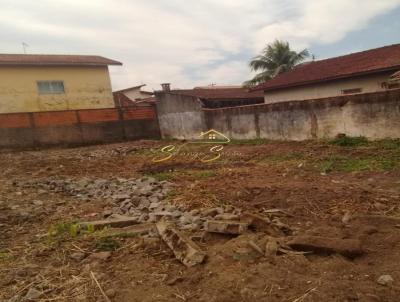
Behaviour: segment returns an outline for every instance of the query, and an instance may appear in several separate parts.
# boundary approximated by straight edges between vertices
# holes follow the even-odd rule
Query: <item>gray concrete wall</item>
[[[205,127],[204,113],[202,110],[201,103],[199,99],[195,97],[181,95],[177,94],[158,92],[156,95],[158,100],[157,105],[157,115],[161,134],[163,138],[190,139],[194,139],[198,138],[202,131],[206,130]]]
[[[364,136],[371,139],[400,138],[400,90],[393,90],[384,92],[311,100],[258,105],[212,110],[204,109],[206,129],[215,129],[234,139],[247,139],[262,138],[284,140],[303,140],[317,138],[332,138],[341,133],[351,136]]]

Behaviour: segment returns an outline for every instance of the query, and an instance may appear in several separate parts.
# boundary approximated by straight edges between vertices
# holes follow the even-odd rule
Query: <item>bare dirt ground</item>
[[[0,159],[0,301],[23,301],[29,291],[33,301],[44,301],[268,301],[308,302],[317,301],[400,301],[400,144],[397,140],[341,146],[325,142],[274,142],[260,141],[234,142],[225,148],[223,156],[217,161],[202,163],[191,154],[183,154],[163,163],[153,163],[154,152],[166,143],[157,141],[139,141],[128,143],[65,149],[54,149],[34,151],[1,151]],[[315,235],[334,238],[361,240],[363,252],[361,256],[350,258],[334,253],[282,254],[266,256],[248,249],[248,240],[261,240],[266,235],[277,235],[258,230],[249,230],[245,235],[203,234],[198,244],[208,254],[205,263],[189,268],[180,263],[162,240],[155,238],[120,238],[107,259],[92,257],[105,247],[98,244],[101,237],[97,233],[77,234],[63,231],[62,226],[79,221],[102,219],[103,211],[109,206],[110,200],[93,197],[86,201],[63,193],[34,188],[21,187],[15,184],[22,181],[51,178],[80,180],[85,177],[106,179],[123,178],[138,178],[149,175],[159,180],[168,180],[174,184],[174,190],[167,195],[168,202],[189,209],[235,206],[251,213],[264,213],[269,209],[281,209],[285,212],[278,218],[290,228],[290,234],[279,234],[282,238],[300,235]],[[395,280],[382,286],[377,281],[381,275],[389,275]],[[85,254],[80,260],[70,256],[75,253]],[[55,237],[48,233],[54,229],[58,230]]]

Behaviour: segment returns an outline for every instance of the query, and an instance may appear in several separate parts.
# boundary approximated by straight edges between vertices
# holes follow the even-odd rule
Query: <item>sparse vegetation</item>
[[[228,144],[237,145],[261,145],[266,144],[270,142],[270,140],[261,138],[256,138],[258,139],[240,140],[230,140],[232,141]]]
[[[380,156],[372,157],[355,157],[357,158],[342,156],[333,156],[327,159],[326,159],[319,162],[319,168],[322,172],[327,173],[335,171],[348,172],[371,171],[389,171],[400,166],[400,161],[399,163],[400,158]]]
[[[149,174],[147,175],[154,178],[158,181],[162,181],[169,180],[174,176],[173,172],[157,172],[159,173]]]
[[[344,136],[340,136],[330,141],[331,144],[336,145],[348,147],[354,147],[358,146],[367,145],[368,143],[368,139],[362,136],[356,137]]]
[[[95,246],[96,250],[101,251],[114,251],[118,249],[121,245],[119,241],[114,238],[110,237],[99,237],[95,242]]]

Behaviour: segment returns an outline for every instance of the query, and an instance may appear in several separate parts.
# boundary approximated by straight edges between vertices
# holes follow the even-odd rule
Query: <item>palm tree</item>
[[[289,43],[284,41],[276,40],[274,42],[266,46],[261,54],[252,59],[249,65],[252,71],[261,71],[252,79],[244,83],[245,86],[254,86],[269,80],[279,74],[290,70],[310,56],[309,52],[306,48],[300,52],[295,51],[290,49]]]

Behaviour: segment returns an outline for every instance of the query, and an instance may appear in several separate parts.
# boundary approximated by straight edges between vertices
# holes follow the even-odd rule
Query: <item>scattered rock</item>
[[[99,252],[91,254],[89,257],[92,260],[97,260],[106,261],[110,259],[112,255],[111,252],[106,251],[104,252]]]
[[[276,256],[280,246],[278,239],[275,238],[270,236],[267,236],[267,239],[265,249],[265,256]]]
[[[112,289],[107,289],[109,290],[105,291],[106,296],[109,298],[114,298],[116,295],[116,290]]]
[[[384,275],[380,276],[377,280],[377,283],[384,286],[390,286],[394,281],[394,280],[391,275]]]
[[[82,252],[75,252],[71,254],[70,257],[72,259],[79,262],[80,261],[82,261],[86,256],[86,254]]]
[[[43,292],[38,290],[34,288],[30,288],[24,298],[24,299],[29,301],[31,300],[35,300],[40,298],[43,294]]]

